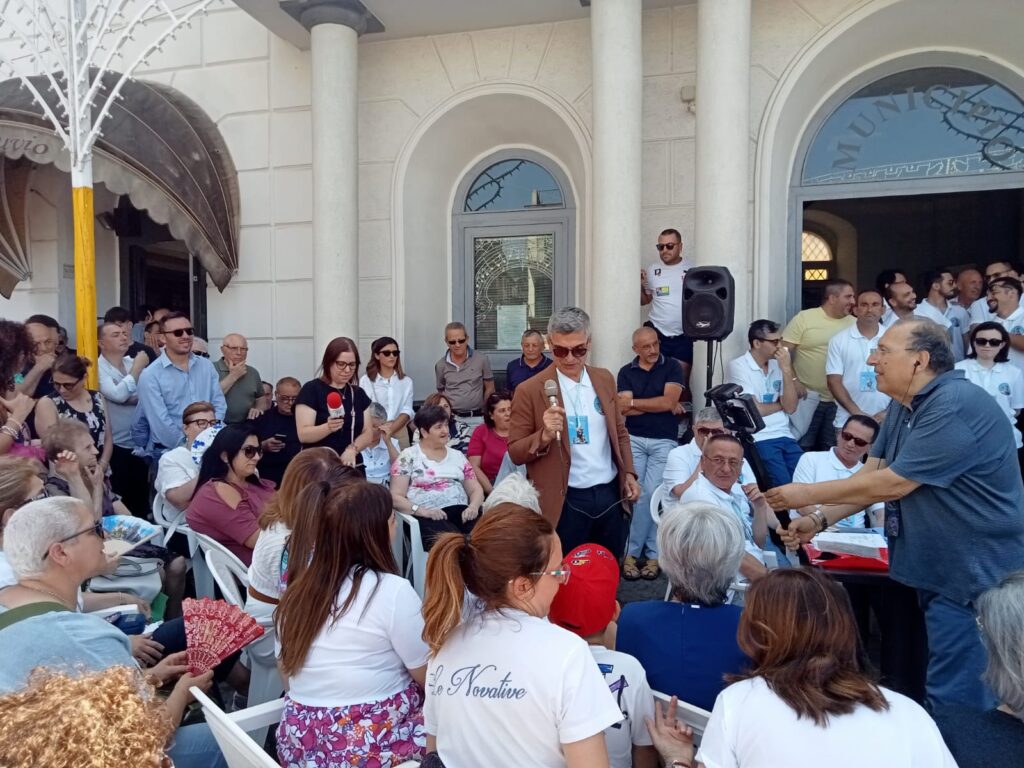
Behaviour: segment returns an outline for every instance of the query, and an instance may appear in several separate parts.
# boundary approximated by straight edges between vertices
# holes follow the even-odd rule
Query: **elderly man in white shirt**
[[[857,319],[855,324],[833,336],[829,343],[826,361],[826,382],[837,403],[837,415],[833,426],[838,430],[852,414],[868,415],[879,421],[890,400],[890,396],[878,391],[875,368],[867,363],[868,356],[874,351],[884,331],[880,323],[883,307],[881,294],[871,288],[858,293],[854,314]]]
[[[804,453],[794,473],[794,482],[805,483],[817,483],[848,478],[862,468],[863,460],[879,431],[879,423],[870,417],[860,414],[849,416],[837,435],[837,446],[826,451]],[[840,521],[837,525],[842,528],[882,527],[885,504],[876,503]],[[816,511],[820,505],[810,505],[794,511],[802,515],[809,515]]]
[[[699,475],[703,448],[710,437],[720,434],[731,434],[725,428],[721,417],[716,408],[708,406],[699,410],[695,416],[693,428],[693,440],[671,450],[667,458],[663,477],[663,484],[666,492],[678,498]],[[749,463],[744,459],[739,479],[740,484],[755,481],[755,475]]]
[[[746,552],[740,566],[740,574],[747,579],[758,577],[766,572],[762,550],[767,543],[769,519],[776,519],[765,498],[754,482],[741,486],[738,481],[743,462],[743,446],[737,438],[727,434],[708,437],[701,463],[701,474],[683,493],[680,500],[684,502],[699,501],[714,504],[737,516],[744,528]]]

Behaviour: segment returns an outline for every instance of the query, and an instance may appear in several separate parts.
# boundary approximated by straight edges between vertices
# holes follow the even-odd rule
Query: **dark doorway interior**
[[[113,227],[119,239],[122,305],[134,312],[142,304],[188,312],[198,335],[207,338],[205,272],[197,258],[191,255],[183,242],[174,238],[166,226],[154,223],[144,211],[134,208],[126,196],[122,196],[112,216]]]
[[[818,211],[837,217],[850,226],[828,228],[827,224],[805,222],[804,229],[823,236],[837,254],[842,248],[841,239],[853,235],[857,241],[853,259],[837,263],[831,275],[849,279],[859,287],[873,286],[876,274],[884,269],[903,269],[912,282],[925,271],[939,267],[956,268],[973,264],[981,265],[996,258],[1017,262],[1024,260],[1024,189],[814,201],[805,204],[804,211]],[[803,295],[804,307],[817,305],[820,293],[811,281],[805,281]]]

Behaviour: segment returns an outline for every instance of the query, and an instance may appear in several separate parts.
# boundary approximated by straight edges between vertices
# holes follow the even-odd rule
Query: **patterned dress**
[[[58,417],[75,419],[81,422],[87,427],[99,454],[103,453],[107,420],[102,397],[98,392],[89,390],[92,402],[91,411],[81,412],[72,407],[60,394],[55,393],[48,396],[55,404]]]

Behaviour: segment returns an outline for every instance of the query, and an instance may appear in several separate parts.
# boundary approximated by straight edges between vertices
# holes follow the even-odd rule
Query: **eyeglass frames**
[[[562,568],[550,571],[532,572],[528,575],[538,577],[546,575],[554,577],[562,586],[569,582],[571,571],[568,567],[562,567]]]
[[[248,460],[262,455],[263,452],[260,446],[247,445],[242,447],[241,452]]]
[[[71,535],[61,539],[53,543],[64,543],[72,540],[80,536],[91,532],[96,536],[102,540],[105,539],[105,535],[102,521],[96,521],[93,525],[85,529],[78,531]],[[49,551],[47,551],[42,558],[44,560],[48,557]]]
[[[73,382],[61,382],[53,381],[53,385],[54,389],[60,390],[64,390],[68,391],[72,390],[82,382],[82,379],[79,379]]]
[[[377,354],[379,354],[385,357],[399,357],[401,353],[400,350],[395,350],[385,349],[387,350],[382,350]]]
[[[977,337],[972,341],[973,345],[983,347],[998,347],[1004,344],[1004,341],[1000,338]]]
[[[868,446],[870,442],[861,438],[856,437],[843,429],[840,433],[841,438],[847,441],[853,442],[855,446],[862,448]]]
[[[194,329],[191,327],[186,328],[176,329],[168,331],[160,331],[165,335],[170,334],[178,338],[180,338],[185,335],[192,337],[194,334]]]
[[[466,344],[469,338],[464,337],[460,339],[456,339],[446,340],[447,345],[452,346]]]
[[[671,250],[678,246],[678,243],[670,243],[664,244],[660,243],[655,246],[659,252],[666,250]]]
[[[561,359],[567,357],[571,354],[575,359],[583,359],[587,354],[590,348],[586,345],[580,345],[572,347],[553,345],[550,350],[554,356]]]
[[[699,435],[708,436],[722,435],[729,434],[728,430],[717,428],[698,427],[696,431]]]
[[[349,362],[337,360],[333,364],[336,368],[344,370],[355,370],[359,364],[356,362]]]
[[[186,422],[187,425],[195,425],[204,430],[208,428],[221,425],[220,419],[209,419],[199,418]]]

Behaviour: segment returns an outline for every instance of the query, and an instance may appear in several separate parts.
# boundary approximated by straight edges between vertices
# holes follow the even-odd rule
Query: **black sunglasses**
[[[456,339],[448,340],[445,342],[450,346],[465,344],[469,340],[465,337],[460,339]]]
[[[581,359],[587,355],[589,348],[587,345],[581,345],[569,347],[554,345],[551,349],[552,354],[558,358],[566,358],[571,353],[574,358]]]
[[[665,244],[660,244],[660,243],[655,246],[658,251],[669,250],[674,249],[678,244],[673,243]]]
[[[379,354],[386,357],[399,357],[401,354],[399,350],[380,350]]]
[[[92,533],[102,540],[106,538],[105,537],[102,521],[96,521],[93,525],[85,529],[78,531],[71,535],[61,539],[53,543],[64,543],[80,536],[91,532]],[[48,557],[49,551],[47,551],[42,558],[44,560]]]
[[[188,328],[177,329],[170,331],[162,331],[165,335],[170,334],[174,336],[179,338],[185,335],[190,336],[190,337],[194,335],[194,329],[190,327]]]
[[[974,339],[973,343],[975,346],[988,347],[998,347],[1004,344],[1004,342],[1001,338],[997,339],[979,337]]]
[[[73,382],[61,382],[53,381],[53,387],[58,390],[71,390],[81,383],[82,379],[79,379]]]
[[[245,446],[240,450],[246,458],[251,459],[257,456],[261,456],[263,452],[261,446]]]
[[[862,448],[870,445],[869,441],[857,437],[844,430],[840,433],[843,440],[851,441],[858,447]]]

